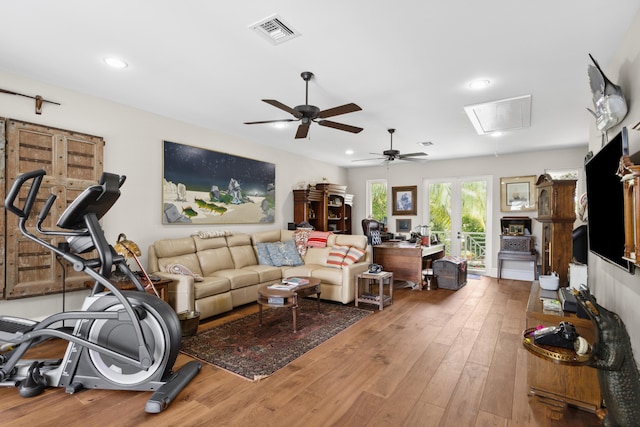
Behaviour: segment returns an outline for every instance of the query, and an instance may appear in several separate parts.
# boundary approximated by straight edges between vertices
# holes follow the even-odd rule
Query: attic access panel
[[[526,95],[517,97],[466,106],[464,108],[468,117],[478,134],[483,135],[491,134],[497,132],[504,132],[522,129],[530,127],[531,121],[531,95]]]

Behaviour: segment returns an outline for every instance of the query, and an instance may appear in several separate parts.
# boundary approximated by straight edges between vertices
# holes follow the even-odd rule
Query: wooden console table
[[[373,254],[374,262],[383,266],[384,270],[393,272],[394,280],[401,280],[411,282],[420,285],[422,284],[422,271],[424,267],[423,261],[442,258],[444,255],[445,245],[441,244],[428,246],[418,246],[414,243],[402,242],[385,242],[381,244],[373,246]]]
[[[527,357],[527,376],[530,389],[529,394],[538,397],[542,402],[547,404],[549,417],[555,419],[561,418],[565,408],[570,405],[590,412],[594,412],[601,408],[601,396],[597,374],[597,370],[588,366],[575,366],[558,364],[529,353]],[[545,326],[556,326],[563,321],[571,322],[575,326],[577,333],[593,345],[595,337],[594,327],[589,319],[578,318],[575,313],[565,312],[547,312],[543,311],[540,295],[540,287],[538,281],[533,281],[526,311],[526,329],[535,328],[540,325]]]

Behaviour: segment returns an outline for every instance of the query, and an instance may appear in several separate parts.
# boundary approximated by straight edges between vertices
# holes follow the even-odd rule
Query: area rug
[[[205,362],[235,373],[249,380],[254,381],[267,377],[315,347],[373,312],[336,303],[321,302],[318,314],[315,299],[302,299],[299,304],[297,319],[297,332],[293,333],[291,308],[272,308],[263,310],[263,325],[259,326],[259,316],[257,312],[201,332],[194,336],[183,338],[181,349],[183,353]]]

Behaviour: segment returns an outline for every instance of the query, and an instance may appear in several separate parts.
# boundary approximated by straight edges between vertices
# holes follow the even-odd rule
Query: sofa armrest
[[[194,279],[192,276],[161,272],[154,272],[153,274],[161,278],[173,280],[173,283],[169,285],[168,290],[169,303],[177,313],[185,311],[195,311],[195,298]]]

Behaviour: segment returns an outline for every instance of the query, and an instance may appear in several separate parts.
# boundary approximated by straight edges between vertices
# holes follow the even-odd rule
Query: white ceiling
[[[394,147],[404,153],[426,151],[432,160],[489,155],[587,145],[591,103],[587,75],[590,52],[605,69],[640,6],[640,0],[604,2],[596,0],[530,1],[499,0],[397,1],[367,0],[307,2],[264,0],[235,1],[23,0],[3,3],[0,30],[0,69],[48,83],[219,131],[250,141],[348,167],[375,165],[380,162],[351,162],[389,149],[388,128],[395,128]],[[309,85],[309,103],[325,109],[352,102],[364,110],[329,119],[365,129],[358,135],[312,124],[308,139],[294,140],[297,123],[278,130],[269,125],[243,125],[245,121],[292,118],[289,114],[261,101],[273,98],[291,107],[304,103],[305,89],[300,72],[311,71],[316,75]],[[531,94],[531,126],[496,137],[478,135],[465,113],[464,106]],[[251,24],[276,13],[303,35],[275,47],[249,29]],[[108,68],[101,60],[110,54],[123,58],[130,66],[122,71]],[[466,85],[477,78],[491,79],[492,85],[483,91],[471,90]],[[424,141],[434,142],[429,148],[416,145]],[[355,150],[352,156],[344,155],[346,149]]]

